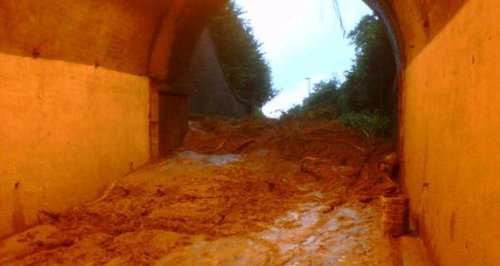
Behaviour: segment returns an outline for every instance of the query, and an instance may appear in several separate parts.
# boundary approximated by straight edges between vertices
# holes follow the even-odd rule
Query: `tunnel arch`
[[[189,96],[192,89],[188,81],[191,67],[191,60],[198,40],[209,19],[214,15],[223,4],[225,0],[207,1],[193,1],[175,0],[159,26],[153,43],[149,60],[148,75],[150,79],[151,95],[150,127],[151,151],[151,158],[156,159],[167,154],[179,145],[187,129]]]
[[[403,47],[401,34],[399,26],[396,20],[395,15],[393,8],[389,5],[387,1],[369,0],[363,0],[363,2],[369,6],[377,15],[381,17],[383,21],[385,26],[394,51],[397,68],[399,73],[404,64]]]
[[[105,186],[117,178],[159,158],[161,152],[165,153],[179,141],[186,124],[187,109],[181,102],[187,102],[189,87],[179,83],[177,77],[188,67],[191,48],[211,14],[219,7],[222,1],[150,0],[146,1],[100,0],[85,0],[71,3],[57,0],[0,1],[0,87],[0,117],[3,122],[0,126],[0,162],[3,171],[0,183],[0,236],[20,230],[36,221],[38,211],[44,208],[57,211],[94,198]],[[72,193],[77,188],[81,193]]]

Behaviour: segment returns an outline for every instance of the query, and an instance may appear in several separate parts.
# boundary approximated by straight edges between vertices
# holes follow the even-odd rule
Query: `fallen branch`
[[[98,203],[102,201],[108,197],[111,192],[116,186],[116,182],[114,182],[108,186],[102,195],[102,196],[92,201],[85,204],[83,205],[88,206],[93,205]]]
[[[366,151],[365,149],[351,142],[344,140],[335,140],[334,142],[347,144],[348,145],[360,151],[360,152],[365,153]]]
[[[251,143],[253,142],[257,142],[257,140],[255,139],[249,139],[247,140],[242,143],[235,149],[234,149],[233,153],[239,153]]]
[[[224,139],[218,146],[215,150],[216,151],[220,151],[224,146],[227,141],[227,139]]]

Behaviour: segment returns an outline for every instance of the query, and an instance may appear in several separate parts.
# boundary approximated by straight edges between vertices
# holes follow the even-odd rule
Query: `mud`
[[[305,121],[278,122],[263,120],[238,121],[199,117],[190,122],[190,130],[180,150],[160,163],[146,167],[111,185],[100,198],[62,213],[40,212],[38,225],[0,242],[0,265],[394,265],[394,255],[387,237],[381,232],[379,196],[385,193],[398,193],[398,189],[385,169],[381,171],[378,166],[380,160],[395,149],[391,142],[364,138],[333,122],[326,123]]]

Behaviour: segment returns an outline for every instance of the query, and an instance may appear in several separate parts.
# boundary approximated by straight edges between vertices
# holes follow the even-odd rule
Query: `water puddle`
[[[281,219],[276,220],[274,225],[267,230],[258,234],[255,238],[267,241],[274,246],[278,254],[277,264],[288,265],[392,265],[388,244],[380,231],[375,219],[374,209],[354,205],[342,206],[331,212],[325,213],[328,207],[320,204],[301,205],[297,210],[291,211]]]
[[[178,153],[178,157],[185,159],[189,159],[193,160],[202,161],[215,165],[220,166],[229,164],[241,161],[243,156],[236,154],[212,155],[210,155],[202,154],[191,151],[187,151],[185,152]]]

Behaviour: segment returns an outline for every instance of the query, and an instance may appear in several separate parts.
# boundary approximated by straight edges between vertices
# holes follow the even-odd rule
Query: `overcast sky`
[[[332,0],[235,0],[246,12],[245,16],[250,22],[253,28],[255,37],[263,44],[262,48],[273,71],[273,80],[275,88],[283,91],[263,108],[263,113],[274,118],[280,114],[277,110],[286,110],[296,104],[300,104],[302,100],[308,93],[308,83],[306,78],[310,77],[312,84],[334,77],[343,78],[343,73],[351,66],[354,55],[354,49],[344,37],[339,21],[335,14]],[[362,16],[371,13],[370,9],[360,0],[338,0],[344,26],[347,32],[353,29]]]

